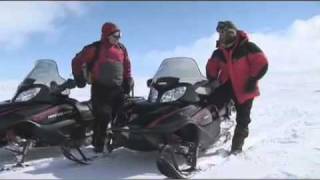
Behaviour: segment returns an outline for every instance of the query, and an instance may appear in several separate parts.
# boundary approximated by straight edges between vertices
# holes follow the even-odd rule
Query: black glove
[[[75,80],[71,79],[67,79],[61,86],[63,87],[61,88],[68,89],[72,89],[76,87],[77,85]]]
[[[257,80],[254,78],[249,78],[246,84],[245,90],[247,91],[245,92],[253,92],[256,88]]]
[[[86,81],[84,77],[82,76],[84,75],[76,75],[78,76],[74,76],[75,84],[76,82],[77,87],[81,88],[85,87],[86,83]]]
[[[212,92],[217,88],[220,86],[220,82],[218,80],[214,80],[209,82],[209,87],[211,88]]]
[[[132,89],[133,91],[134,85],[134,80],[131,78],[124,80],[122,86],[125,94],[129,94]]]
[[[50,93],[55,94],[59,94],[61,91],[58,84],[54,81],[51,81],[50,86]]]

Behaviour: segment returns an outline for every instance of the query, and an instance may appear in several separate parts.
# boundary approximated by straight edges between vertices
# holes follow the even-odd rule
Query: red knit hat
[[[115,24],[110,22],[106,22],[102,27],[102,34],[106,35],[104,36],[109,36],[111,34],[115,32],[120,31],[120,30]]]

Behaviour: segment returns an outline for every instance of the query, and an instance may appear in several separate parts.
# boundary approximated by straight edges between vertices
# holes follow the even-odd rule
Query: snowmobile
[[[196,170],[197,160],[200,153],[203,152],[214,144],[223,136],[225,136],[225,141],[230,139],[231,136],[229,131],[222,132],[220,125],[222,121],[227,119],[232,110],[232,104],[228,103],[224,108],[220,109],[208,102],[208,97],[211,92],[210,85],[206,79],[201,73],[194,59],[185,57],[179,57],[165,59],[161,64],[153,78],[147,80],[147,85],[150,89],[149,95],[147,99],[140,97],[132,97],[127,99],[122,115],[116,116],[107,132],[107,140],[106,147],[109,152],[121,147],[139,151],[160,151],[156,164],[160,172],[166,176],[172,178],[187,178]],[[90,159],[85,156],[76,154],[77,151],[68,150],[65,154],[68,159],[75,160],[84,164]]]
[[[57,64],[54,60],[48,60],[44,59],[36,61],[35,66],[18,87],[12,99],[5,101],[0,104],[0,147],[4,148],[14,153],[17,159],[17,166],[23,166],[24,160],[27,153],[30,148],[35,147],[60,146],[60,145],[67,146],[75,145],[84,141],[85,139],[90,137],[90,131],[93,118],[90,101],[79,102],[69,97],[70,90],[76,86],[74,80],[70,79],[66,80],[59,75]]]

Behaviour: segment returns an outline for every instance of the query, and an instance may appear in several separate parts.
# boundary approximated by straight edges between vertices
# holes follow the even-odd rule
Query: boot
[[[235,129],[234,134],[232,141],[231,151],[230,154],[236,154],[234,155],[241,153],[242,151],[242,146],[243,148],[245,138],[248,137],[248,128],[244,128],[237,125]]]
[[[95,146],[94,148],[94,152],[97,153],[103,153],[104,151],[104,145],[98,145],[100,146]]]
[[[8,141],[4,140],[0,140],[0,148],[6,146],[8,143]]]
[[[236,155],[242,152],[242,147],[244,143],[244,139],[243,137],[235,136],[234,136],[232,140],[232,144],[230,154],[232,154]]]
[[[97,134],[95,134],[94,138],[94,142],[93,140],[92,144],[94,147],[94,149],[93,149],[95,153],[102,153],[104,152],[104,148],[105,142],[104,135],[103,137],[99,136],[101,137],[97,137]]]

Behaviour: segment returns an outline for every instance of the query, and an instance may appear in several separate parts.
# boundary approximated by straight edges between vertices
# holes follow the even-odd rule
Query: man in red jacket
[[[106,131],[108,124],[112,119],[115,114],[123,104],[124,93],[129,94],[133,86],[133,80],[131,76],[131,67],[128,54],[124,45],[119,42],[121,35],[120,29],[113,23],[107,22],[102,27],[102,33],[101,40],[93,43],[84,47],[72,60],[72,69],[73,75],[78,87],[84,87],[88,83],[92,83],[91,90],[91,98],[93,109],[93,113],[96,117],[94,127],[93,143],[95,152],[103,152],[105,143]]]
[[[217,48],[213,53],[206,66],[206,72],[208,80],[221,85],[212,93],[211,101],[220,108],[227,102],[232,99],[235,103],[236,111],[236,120],[237,124],[235,128],[234,135],[232,140],[231,153],[236,154],[242,151],[242,147],[245,139],[248,136],[249,132],[248,126],[251,121],[250,116],[250,112],[252,107],[253,99],[259,95],[258,81],[262,78],[267,71],[268,67],[268,62],[266,57],[260,48],[254,43],[249,41],[245,32],[238,30],[232,22],[228,21],[222,21],[218,23],[216,30],[219,34],[219,39],[217,42]]]

